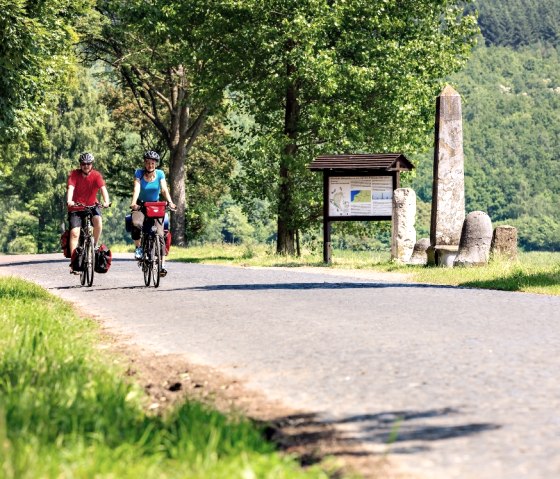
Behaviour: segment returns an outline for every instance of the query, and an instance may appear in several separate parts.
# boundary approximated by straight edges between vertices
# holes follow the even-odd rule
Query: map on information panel
[[[369,176],[365,177],[329,177],[329,216],[392,216],[392,199],[393,185],[391,176]]]

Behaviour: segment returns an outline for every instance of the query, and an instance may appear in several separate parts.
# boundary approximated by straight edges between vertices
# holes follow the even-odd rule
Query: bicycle
[[[164,236],[157,231],[156,221],[164,221],[165,213],[170,210],[167,202],[144,202],[140,204],[141,211],[144,213],[144,223],[141,231],[140,244],[143,251],[142,258],[137,260],[143,272],[145,286],[149,287],[151,282],[155,288],[159,287],[161,277],[163,277],[163,259],[165,255],[165,249]]]
[[[78,251],[79,257],[77,261],[80,266],[81,264],[80,277],[80,282],[82,286],[87,284],[88,287],[91,287],[93,283],[95,262],[94,242],[93,233],[93,226],[92,222],[93,212],[97,207],[103,207],[101,204],[95,204],[90,206],[79,203],[75,203],[75,206],[80,208],[73,211],[83,211],[86,213],[82,219],[82,224],[80,230],[80,234],[76,250]]]

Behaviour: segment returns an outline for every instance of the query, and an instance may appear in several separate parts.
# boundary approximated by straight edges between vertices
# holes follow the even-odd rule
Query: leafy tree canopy
[[[240,92],[246,111],[254,120],[255,142],[242,150],[243,174],[239,179],[240,201],[264,193],[275,207],[278,218],[278,252],[292,252],[296,229],[308,227],[321,216],[317,177],[311,177],[305,166],[320,152],[396,151],[413,149],[425,144],[427,128],[432,119],[433,101],[443,77],[464,65],[478,31],[474,15],[463,15],[463,2],[417,0],[373,2],[369,0],[357,0],[350,2],[333,2],[325,0],[272,0],[268,2],[247,1],[254,28],[240,33],[253,61],[251,74],[234,82],[234,90]]]
[[[91,6],[94,0],[0,0],[0,89],[0,138],[11,138],[28,131],[41,118],[51,95],[56,94],[63,83],[68,70],[72,65],[72,46],[78,40],[73,26]]]

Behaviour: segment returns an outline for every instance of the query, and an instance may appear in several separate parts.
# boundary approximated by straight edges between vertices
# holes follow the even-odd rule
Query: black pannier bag
[[[95,262],[94,269],[96,273],[102,274],[107,273],[110,268],[112,261],[112,254],[110,250],[102,243],[95,253]]]
[[[71,261],[71,266],[73,271],[83,271],[84,269],[84,262],[83,247],[80,246],[76,247],[76,248],[72,254]]]

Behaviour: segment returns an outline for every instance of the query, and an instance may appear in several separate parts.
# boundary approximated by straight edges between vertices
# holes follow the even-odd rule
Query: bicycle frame
[[[140,208],[144,214],[144,222],[141,232],[140,243],[143,250],[143,256],[138,262],[139,267],[141,267],[143,272],[145,286],[150,286],[151,283],[155,288],[159,287],[162,269],[163,269],[164,245],[164,239],[163,234],[158,233],[156,223],[158,221],[164,222],[164,217],[148,217],[146,213],[146,209],[143,203]]]
[[[149,227],[149,231],[142,231],[141,238],[141,245],[143,249],[143,256],[139,263],[141,265],[144,275],[144,280],[145,286],[150,286],[151,282],[155,288],[159,287],[161,275],[161,271],[163,266],[163,236],[157,233],[157,229],[155,223]],[[145,218],[145,224],[149,220],[153,220],[153,218]]]
[[[94,272],[94,263],[95,259],[94,254],[93,224],[92,223],[93,211],[98,205],[87,206],[85,205],[76,205],[81,207],[83,209],[75,211],[82,211],[86,213],[82,219],[82,224],[80,230],[80,234],[78,242],[78,247],[81,247],[81,259],[80,261],[84,268],[80,272],[80,281],[81,285],[86,285],[90,288],[93,284]]]

